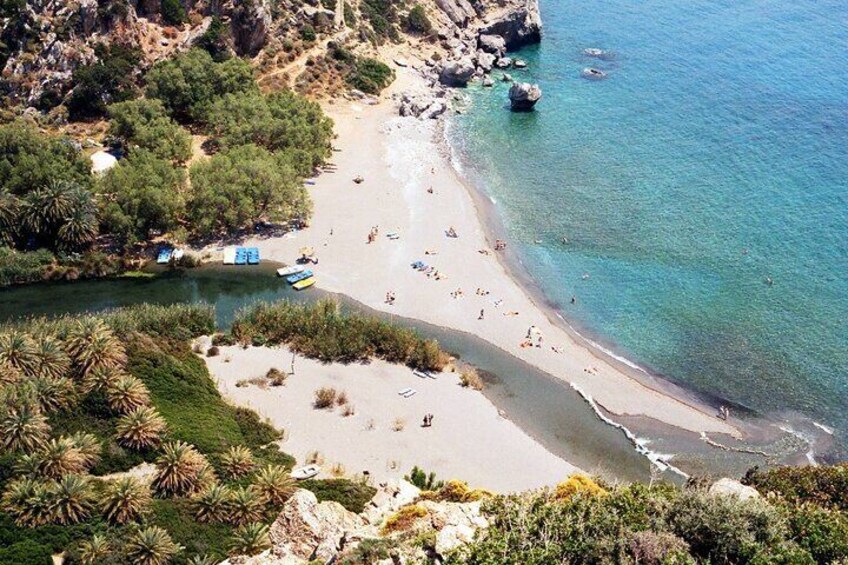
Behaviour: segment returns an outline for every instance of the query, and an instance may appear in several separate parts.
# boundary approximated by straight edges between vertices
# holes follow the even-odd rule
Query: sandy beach
[[[446,372],[433,379],[416,377],[409,368],[375,360],[368,364],[325,364],[300,357],[296,358],[294,375],[288,377],[284,386],[264,387],[253,384],[238,386],[239,381],[263,377],[272,366],[287,372],[291,366],[291,353],[285,348],[250,347],[223,347],[219,356],[205,359],[223,395],[235,403],[252,407],[287,433],[280,447],[302,462],[317,450],[323,460],[323,476],[330,476],[330,470],[339,463],[347,476],[362,475],[366,470],[374,482],[401,478],[416,465],[437,474],[442,479],[455,478],[502,493],[556,484],[579,469],[550,453],[510,421],[500,416],[496,408],[479,392],[459,386],[458,374]],[[354,414],[345,417],[343,407],[317,409],[313,407],[314,391],[322,386],[345,392]],[[397,392],[413,387],[418,393],[406,399]],[[432,426],[422,427],[423,415],[433,414]],[[403,422],[403,430],[395,431],[397,421]]]
[[[391,94],[426,89],[423,80],[413,68],[397,68],[398,79],[382,96],[377,106],[342,100],[325,108],[335,121],[337,134],[332,169],[318,176],[310,190],[316,211],[309,228],[283,237],[248,242],[261,248],[263,257],[292,264],[302,246],[313,246],[320,262],[315,268],[320,288],[350,296],[372,308],[475,334],[521,359],[579,387],[612,415],[644,416],[689,431],[740,435],[736,428],[699,407],[650,388],[576,339],[549,319],[545,313],[507,272],[485,231],[470,191],[457,175],[441,142],[436,122],[398,117]],[[434,267],[441,276],[429,276],[410,267],[418,259]],[[369,231],[379,229],[374,243],[367,243]],[[397,297],[392,305],[386,303],[387,291]],[[453,227],[458,237],[447,237],[446,231]],[[352,181],[360,174],[364,180],[360,185]],[[396,232],[398,239],[387,237]]]

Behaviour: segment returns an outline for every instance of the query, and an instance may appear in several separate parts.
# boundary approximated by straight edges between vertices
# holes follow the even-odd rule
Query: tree
[[[191,167],[193,194],[188,204],[187,217],[198,234],[205,236],[237,230],[263,218],[275,221],[281,221],[308,216],[311,206],[307,193],[295,172],[289,166],[281,166],[279,161],[265,149],[254,145],[245,145],[217,154],[208,160],[197,163]]]
[[[138,409],[149,405],[149,391],[142,381],[136,377],[131,375],[123,375],[107,387],[107,400],[110,408],[114,411],[120,414],[128,414],[133,412]]]
[[[232,494],[231,488],[223,485],[217,484],[210,487],[194,497],[193,502],[194,510],[196,519],[202,523],[222,523],[226,521],[228,517],[229,505]]]
[[[263,515],[264,507],[267,501],[258,490],[251,485],[244,487],[238,487],[232,490],[229,503],[228,521],[235,525],[243,525],[261,520]]]
[[[71,356],[77,371],[84,379],[90,372],[100,369],[120,369],[126,364],[126,353],[123,345],[108,326],[100,319],[89,317],[78,320],[70,329],[66,342],[67,351]]]
[[[68,138],[40,133],[33,125],[19,120],[5,125],[0,125],[0,192],[17,196],[22,196],[48,184],[52,181],[71,181],[83,188],[88,188],[90,181],[90,164],[73,143]],[[9,208],[15,202],[7,202],[5,207]]]
[[[91,539],[81,542],[78,548],[78,553],[80,561],[82,565],[95,565],[110,555],[111,547],[106,537],[101,534],[94,534]]]
[[[5,450],[11,452],[32,452],[45,442],[50,428],[46,419],[37,407],[27,403],[16,406],[7,406],[0,409],[0,445]]]
[[[371,94],[378,94],[394,80],[394,72],[386,65],[380,61],[370,58],[357,59],[353,72],[346,79],[349,85],[364,92]]]
[[[96,62],[78,67],[73,74],[73,81],[75,85],[68,102],[69,114],[72,120],[82,120],[103,116],[108,105],[134,98],[137,94],[134,78],[135,70],[141,59],[141,51],[137,48],[128,47],[118,44],[108,46],[101,44],[95,48]]]
[[[239,527],[233,534],[231,541],[231,555],[256,555],[266,550],[271,548],[271,544],[268,526],[257,522],[253,522]]]
[[[83,473],[86,469],[83,456],[70,439],[66,437],[49,439],[35,455],[37,472],[42,476],[49,479],[60,479],[63,475]]]
[[[125,547],[126,555],[134,565],[167,565],[176,554],[184,549],[174,542],[168,532],[157,526],[151,526],[139,530],[131,536]]]
[[[220,466],[224,476],[229,479],[235,480],[243,477],[250,473],[256,465],[252,454],[250,450],[243,446],[232,446],[226,453],[221,456],[221,462]]]
[[[25,376],[34,376],[39,365],[39,357],[36,344],[32,338],[27,334],[15,329],[0,334],[0,361],[16,369]]]
[[[302,164],[294,169],[298,174],[305,176],[330,156],[332,151],[330,143],[333,135],[333,122],[322,111],[319,105],[293,92],[283,91],[266,96],[258,95],[225,95],[212,104],[210,115],[210,126],[213,134],[222,148],[231,148],[252,143],[263,147],[276,154],[284,153],[288,162]]]
[[[49,485],[41,480],[25,477],[12,480],[6,487],[0,503],[4,512],[9,513],[19,526],[32,527],[43,525],[49,522],[51,514],[51,495]]]
[[[127,158],[108,171],[99,181],[98,190],[105,195],[107,202],[103,211],[103,227],[127,244],[148,238],[152,230],[167,232],[178,226],[178,219],[184,212],[185,206],[183,196],[185,189],[186,176],[183,170],[143,149],[137,149]]]
[[[65,377],[61,377],[53,378],[39,375],[31,379],[30,383],[39,406],[42,412],[49,413],[68,408],[73,405],[76,399],[76,392],[72,381]]]
[[[119,444],[130,449],[140,450],[153,448],[159,444],[161,435],[166,429],[165,422],[153,407],[141,407],[121,417],[116,424],[116,439]]]
[[[5,189],[0,189],[0,245],[12,245],[16,238],[19,228],[17,222],[20,206],[20,200],[16,196],[5,191]]]
[[[211,21],[206,31],[196,41],[195,46],[206,51],[210,54],[214,61],[221,62],[230,58],[230,50],[226,43],[226,39],[228,35],[228,29],[218,16],[213,16]]]
[[[289,474],[287,469],[281,465],[277,465],[271,464],[264,467],[257,473],[254,484],[255,488],[274,506],[281,506],[291,495],[295,488],[295,482]]]
[[[122,102],[109,106],[108,115],[110,119],[109,134],[117,138],[131,154],[135,148],[145,149],[160,159],[181,163],[187,161],[191,156],[191,136],[169,117],[161,101],[154,99],[144,99]]]
[[[204,50],[195,48],[168,60],[157,63],[147,75],[147,95],[151,98],[159,98],[172,117],[182,122],[202,122],[206,119],[209,106],[215,99],[228,93],[242,93],[253,92],[257,90],[250,65],[239,58],[232,58],[220,63],[215,63],[210,55]]]
[[[113,525],[124,525],[130,522],[138,520],[149,508],[152,499],[149,487],[146,483],[134,477],[129,476],[119,478],[108,484],[102,503],[103,516]]]
[[[36,363],[33,369],[33,374],[50,378],[60,378],[66,375],[70,366],[70,360],[63,348],[59,340],[54,336],[47,334],[42,334],[35,337],[35,347],[34,355]]]
[[[192,446],[180,441],[167,443],[163,448],[163,454],[156,460],[157,471],[152,484],[156,491],[165,496],[183,496],[192,494],[201,490],[203,473],[208,466],[205,458]]]
[[[51,488],[52,500],[49,521],[63,525],[75,524],[87,519],[94,507],[94,496],[89,478],[78,475],[65,475]]]
[[[164,23],[171,25],[182,25],[186,20],[186,16],[185,11],[179,0],[162,0],[161,5],[161,12]]]
[[[98,224],[96,214],[96,206],[89,191],[70,181],[49,181],[47,184],[27,194],[23,199],[19,219],[26,234],[35,238],[41,245],[60,250],[73,250],[81,248],[92,242],[97,235]]]

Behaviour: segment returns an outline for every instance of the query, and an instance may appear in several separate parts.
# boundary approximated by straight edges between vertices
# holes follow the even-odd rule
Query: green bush
[[[382,62],[375,59],[367,58],[363,58],[357,60],[352,71],[347,77],[347,81],[350,86],[370,94],[378,94],[394,80],[394,71]]]
[[[307,24],[300,28],[300,35],[302,40],[309,42],[315,41],[317,37],[316,31],[312,25]]]
[[[219,560],[225,560],[229,546],[229,538],[234,530],[232,526],[215,523],[200,523],[195,520],[193,507],[191,501],[187,499],[153,500],[150,522],[168,531],[175,542],[185,547],[184,558],[206,554]]]
[[[186,21],[186,14],[180,0],[161,0],[161,13],[164,23],[171,25],[180,25]]]
[[[406,29],[411,32],[415,33],[428,34],[432,31],[432,25],[422,5],[416,4],[409,12],[406,18]]]
[[[0,286],[7,286],[35,282],[44,280],[45,269],[54,262],[54,257],[52,253],[44,249],[30,252],[19,252],[6,247],[0,247]]]
[[[376,493],[376,489],[365,484],[345,479],[332,479],[322,480],[308,479],[297,483],[298,487],[312,491],[320,502],[329,500],[337,502],[351,512],[360,513],[364,510],[365,506]]]
[[[747,473],[742,482],[755,488],[763,494],[774,493],[793,504],[807,502],[848,511],[848,463],[827,466],[807,466],[797,467],[783,466],[764,471],[754,468]]]
[[[138,93],[134,78],[136,69],[141,59],[141,51],[137,48],[114,44],[107,46],[101,44],[95,48],[96,62],[78,67],[73,74],[74,88],[67,103],[71,120],[80,120],[99,117],[104,115],[109,104],[128,100],[136,97]]]

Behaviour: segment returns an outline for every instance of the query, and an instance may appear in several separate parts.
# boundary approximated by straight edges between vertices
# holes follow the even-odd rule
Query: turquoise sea
[[[646,0],[542,0],[544,42],[517,54],[530,63],[527,71],[510,71],[514,77],[539,83],[545,95],[533,114],[512,114],[506,107],[508,84],[498,82],[493,89],[468,88],[469,109],[452,120],[448,131],[463,169],[495,202],[513,246],[545,294],[582,333],[644,367],[705,393],[717,395],[803,428],[816,422],[834,430],[840,447],[830,457],[844,457],[848,434],[848,4],[843,0]],[[589,65],[609,74],[605,81],[587,81],[579,75]],[[613,53],[609,61],[583,56],[583,48],[602,48]]]

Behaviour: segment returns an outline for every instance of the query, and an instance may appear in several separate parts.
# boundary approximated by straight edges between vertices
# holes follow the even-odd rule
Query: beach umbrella
[[[314,249],[311,247],[306,246],[308,247],[301,247],[300,250],[300,254],[304,257],[310,257],[315,254],[314,253]]]

